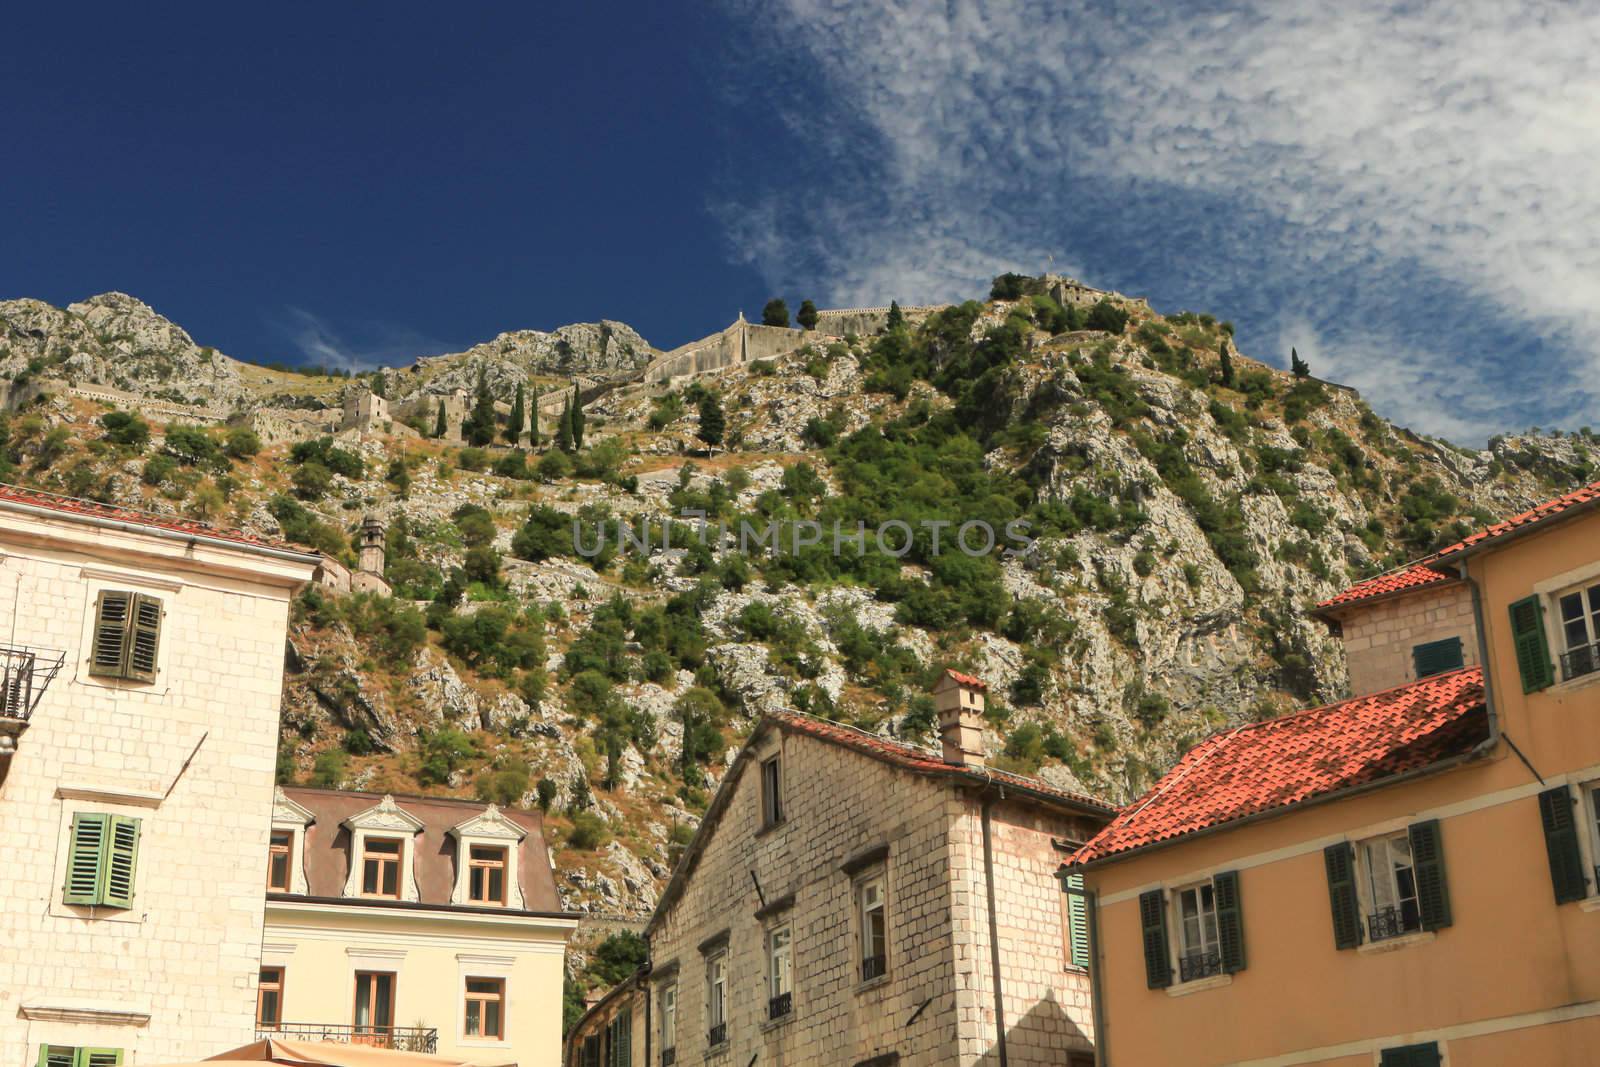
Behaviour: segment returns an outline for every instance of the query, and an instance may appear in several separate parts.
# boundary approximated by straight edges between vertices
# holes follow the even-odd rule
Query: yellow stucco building
[[[565,947],[578,918],[560,909],[539,813],[455,800],[288,787],[276,792],[266,864],[267,897],[257,1009],[258,1035],[344,1040],[452,1056],[486,1064],[555,1067],[561,1056],[561,1003]]]
[[[1600,482],[1486,529],[1401,571],[1362,583],[1317,608],[1349,643],[1352,673],[1375,691],[1346,702],[1232,730],[1206,740],[1072,858],[1061,873],[1081,876],[1090,908],[1099,1063],[1127,1067],[1178,1064],[1501,1067],[1510,1064],[1577,1067],[1600,1057],[1600,556]]]

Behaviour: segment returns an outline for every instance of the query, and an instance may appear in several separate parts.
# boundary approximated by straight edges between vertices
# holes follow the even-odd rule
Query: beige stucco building
[[[984,765],[982,683],[950,672],[936,690],[944,752],[933,752],[795,712],[765,715],[729,769],[647,928],[649,972],[593,1009],[568,1038],[568,1061],[573,1067],[672,1064],[1007,1065],[1021,1067],[1089,1063],[1093,1040],[1085,943],[1052,876],[1065,854],[1110,818],[1111,810],[1087,798]]]
[[[1600,482],[1479,532],[1405,570],[1362,583],[1317,609],[1341,629],[1371,683],[1394,686],[1339,704],[1240,728],[1205,740],[1076,855],[1064,872],[1082,878],[1090,898],[1103,1065],[1185,1064],[1318,1065],[1329,1067],[1498,1067],[1508,1064],[1572,1067],[1594,1063],[1600,1044]]]
[[[361,1042],[523,1067],[552,1067],[560,1061],[563,954],[578,917],[561,911],[539,813],[455,800],[288,787],[277,791],[272,807],[270,846],[265,844],[267,898],[257,1022],[260,1033]]]
[[[91,1067],[197,1059],[250,1040],[262,931],[261,875],[268,834],[285,636],[291,595],[311,577],[317,557],[203,525],[0,486],[0,615],[8,632],[0,700],[0,1062],[48,1067]]]

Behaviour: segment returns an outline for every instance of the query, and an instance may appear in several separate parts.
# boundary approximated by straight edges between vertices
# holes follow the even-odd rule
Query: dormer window
[[[269,863],[267,888],[269,892],[290,892],[292,865],[292,847],[295,834],[289,830],[274,830],[271,834],[269,849]]]
[[[528,830],[491,803],[483,812],[451,828],[448,833],[456,842],[457,853],[455,882],[451,895],[451,903],[468,906],[522,908],[526,906],[518,878],[518,850]]]
[[[350,866],[344,889],[345,897],[412,901],[419,899],[414,869],[416,847],[413,839],[426,828],[421,820],[398,805],[392,796],[385,795],[377,805],[349,817],[341,825],[350,832]]]
[[[502,846],[472,845],[469,849],[468,901],[474,904],[504,907],[506,902],[508,848]]]
[[[364,838],[362,857],[362,871],[361,896],[391,899],[399,899],[400,870],[404,843],[400,838],[369,837]]]

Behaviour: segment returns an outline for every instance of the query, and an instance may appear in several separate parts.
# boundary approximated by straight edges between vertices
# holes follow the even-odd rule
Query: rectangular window
[[[793,987],[791,927],[786,923],[771,930],[768,935],[769,979],[769,1020],[786,1016],[791,1012]]]
[[[1584,589],[1574,590],[1558,597],[1559,616],[1564,648],[1561,657],[1563,679],[1568,680],[1600,671],[1600,583]]]
[[[37,1067],[118,1067],[123,1061],[123,1049],[41,1045]]]
[[[355,977],[354,1029],[356,1042],[373,1044],[384,1043],[392,1032],[394,1017],[396,977],[393,973],[375,972],[358,972]]]
[[[155,678],[163,611],[161,599],[127,591],[104,590],[97,596],[89,668],[90,675],[150,682]]]
[[[267,888],[269,892],[289,892],[292,867],[291,848],[294,836],[292,831],[276,830],[271,833],[269,849],[269,864]]]
[[[103,813],[80,812],[73,815],[62,901],[67,904],[129,908],[133,903],[141,823],[140,819]]]
[[[366,837],[364,841],[363,853],[362,896],[398,899],[399,875],[403,842],[399,839]]]
[[[465,1002],[465,1036],[484,1039],[504,1040],[505,999],[505,980],[498,978],[470,978],[466,978]]]
[[[471,903],[500,906],[506,905],[506,871],[508,860],[508,849],[504,847],[473,845],[469,851],[469,899]]]
[[[280,967],[262,967],[259,973],[257,1016],[257,1029],[277,1029],[282,1021],[282,1002],[284,978],[284,969]]]
[[[727,956],[725,951],[720,951],[707,958],[707,1002],[708,1046],[722,1045],[727,1039],[726,1010],[727,977],[726,972]]]
[[[1421,679],[1453,670],[1460,669],[1464,664],[1464,656],[1462,643],[1458,637],[1413,646],[1413,659],[1416,678]]]
[[[1436,1043],[1430,1043],[1383,1049],[1380,1056],[1380,1067],[1439,1067],[1442,1060]]]
[[[883,875],[877,875],[861,882],[858,890],[861,981],[869,981],[887,973],[887,922]]]
[[[1181,981],[1189,981],[1220,974],[1222,970],[1214,883],[1207,883],[1182,889],[1176,892],[1180,943],[1179,968]]]
[[[762,763],[761,768],[763,827],[769,827],[784,821],[784,812],[782,798],[782,776],[780,758],[775,756]]]
[[[675,983],[665,987],[661,994],[661,1033],[662,1061],[663,1067],[671,1067],[676,1061],[677,1007],[677,987]]]
[[[1410,838],[1403,832],[1398,834],[1363,842],[1359,847],[1365,883],[1367,935],[1370,941],[1379,941],[1422,930],[1422,919]]]

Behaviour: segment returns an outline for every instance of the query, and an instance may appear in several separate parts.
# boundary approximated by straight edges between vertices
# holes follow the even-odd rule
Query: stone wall
[[[1342,613],[1343,642],[1346,650],[1351,692],[1354,696],[1379,692],[1417,679],[1411,652],[1417,645],[1458,636],[1462,642],[1464,666],[1479,663],[1477,638],[1470,589],[1465,583],[1454,582],[1367,605],[1356,605]]]
[[[259,408],[234,421],[252,430],[266,446],[300,441],[333,433],[338,429],[339,413],[331,409],[313,410],[269,408]]]
[[[831,309],[819,311],[815,332],[833,337],[843,337],[851,335],[865,337],[874,335],[886,328],[890,306],[869,308]],[[902,307],[901,311],[907,322],[914,325],[921,322],[933,314],[950,306],[949,304]]]

